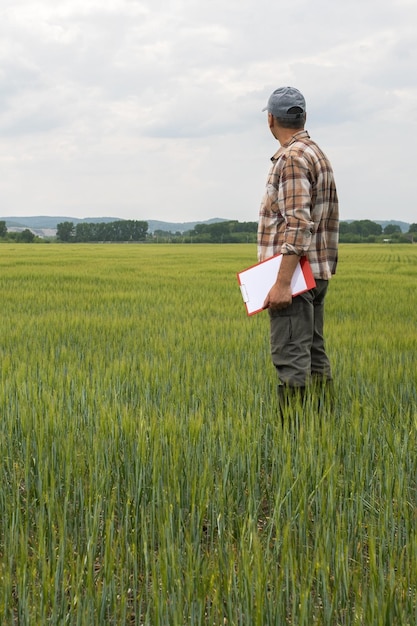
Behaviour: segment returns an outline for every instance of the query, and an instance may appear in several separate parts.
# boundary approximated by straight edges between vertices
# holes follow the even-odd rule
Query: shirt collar
[[[273,156],[270,161],[276,161],[285,149],[295,142],[301,139],[310,138],[308,131],[303,129],[303,130],[299,131],[292,136],[289,140],[289,141],[282,145],[278,150]]]

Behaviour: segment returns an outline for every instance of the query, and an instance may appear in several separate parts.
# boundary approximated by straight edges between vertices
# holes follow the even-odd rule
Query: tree
[[[80,222],[76,224],[75,231],[75,240],[78,242],[84,242],[93,241],[92,232],[92,227],[93,225],[87,222]]]
[[[409,228],[409,233],[417,233],[417,223],[412,223]]]
[[[401,233],[401,229],[399,225],[393,224],[390,224],[386,225],[383,232],[387,235],[391,235],[395,233]]]
[[[339,231],[340,235],[342,235],[347,234],[351,232],[350,228],[350,224],[348,222],[340,221],[339,227]]]
[[[0,221],[0,238],[3,238],[7,236],[7,231],[6,222],[4,221]]]
[[[74,236],[74,226],[73,222],[65,222],[57,224],[57,238],[61,241],[67,242],[72,240]]]
[[[350,232],[354,234],[358,234],[362,238],[368,237],[370,235],[380,235],[382,232],[382,226],[370,220],[355,220],[350,225]]]
[[[22,232],[18,233],[18,241],[20,241],[24,243],[32,243],[35,238],[35,234],[29,229],[24,229]]]

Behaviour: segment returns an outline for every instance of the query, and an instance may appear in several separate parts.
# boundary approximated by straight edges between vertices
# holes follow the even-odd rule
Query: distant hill
[[[377,221],[375,222],[381,225],[383,229],[388,225],[396,225],[400,227],[402,232],[406,234],[409,230],[410,224],[402,221],[391,220],[389,221]]]
[[[64,222],[72,222],[76,224],[80,222],[97,223],[119,221],[121,218],[111,217],[79,218],[60,216],[39,216],[15,217],[0,217],[0,221],[6,221],[6,227],[10,227],[36,229],[56,229],[57,224]]]
[[[385,221],[375,220],[369,220],[377,224],[381,225],[382,229],[383,229],[388,225],[398,225],[403,233],[407,233],[409,231],[410,223],[394,220]],[[355,221],[361,221],[359,220],[355,220],[349,219],[347,220],[341,220],[341,221],[349,223],[351,223]]]
[[[197,224],[211,224],[229,220],[222,218],[214,218],[207,220],[203,221],[185,222],[180,223],[174,222],[167,222],[155,220],[147,220],[149,227],[148,231],[152,233],[157,230],[168,231],[174,233],[178,232],[183,233],[190,230],[193,230]]]
[[[15,217],[8,217],[0,217],[0,221],[5,221],[7,227],[11,230],[15,229],[18,230],[27,228],[34,231],[48,231],[48,236],[50,235],[50,231],[57,228],[57,224],[65,222],[72,222],[76,224],[83,222],[90,223],[106,223],[114,221],[121,221],[123,218],[113,217],[78,218],[66,216],[39,216]],[[149,232],[153,233],[156,230],[170,231],[174,233],[179,232],[182,233],[194,229],[196,225],[200,223],[209,224],[228,220],[221,218],[214,218],[204,221],[183,222],[179,223],[175,222],[167,222],[155,220],[143,220],[148,222]]]

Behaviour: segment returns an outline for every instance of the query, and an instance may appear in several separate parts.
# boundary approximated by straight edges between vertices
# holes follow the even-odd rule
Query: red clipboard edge
[[[314,276],[312,272],[311,266],[306,256],[302,256],[300,259],[300,266],[303,273],[306,284],[306,288],[294,294],[293,293],[293,298],[297,296],[316,287],[316,282]],[[242,284],[240,277],[240,274],[250,269],[268,261],[272,258],[277,257],[282,255],[279,253],[252,265],[246,268],[242,271],[237,273],[237,278],[240,288]],[[260,308],[251,312],[248,311],[247,303],[244,302],[246,310],[247,316],[252,316],[261,312],[267,309]]]
[[[292,295],[298,295],[316,287],[316,282],[314,276],[312,272],[311,266],[306,256],[300,257],[300,264],[306,283],[307,289]]]

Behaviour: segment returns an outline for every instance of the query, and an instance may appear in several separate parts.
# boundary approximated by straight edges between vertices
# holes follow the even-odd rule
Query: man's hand
[[[275,283],[270,290],[263,304],[263,308],[269,308],[277,310],[281,310],[286,308],[292,304],[292,292],[291,283],[292,277],[299,260],[299,257],[295,255],[283,255],[276,282]]]
[[[278,285],[280,283],[275,283],[269,292],[264,302],[263,307],[264,309],[269,308],[279,310],[287,308],[292,302],[292,292],[291,285],[286,287]]]

